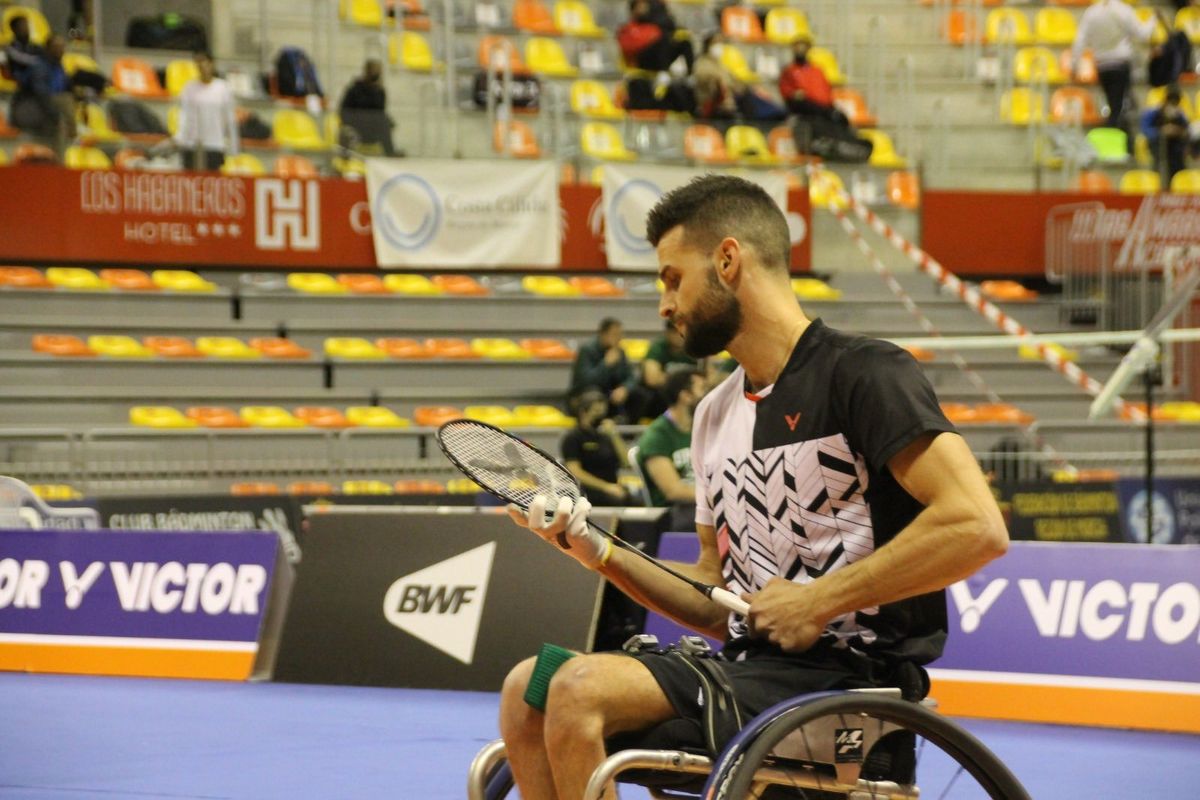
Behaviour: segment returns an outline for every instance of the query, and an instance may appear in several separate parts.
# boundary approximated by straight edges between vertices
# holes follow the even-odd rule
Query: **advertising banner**
[[[604,171],[602,194],[605,228],[605,251],[610,269],[656,271],[658,267],[654,249],[646,239],[645,219],[649,211],[666,193],[707,172],[701,169],[639,165],[632,167],[616,164],[607,164]],[[747,172],[741,176],[762,185],[788,217],[793,243],[803,240],[808,234],[808,226],[803,216],[788,212],[788,191],[785,179],[775,174],[763,172]]]
[[[482,268],[503,266],[556,268],[560,261],[560,218],[556,163],[551,161],[464,161],[367,159],[367,180],[377,261],[380,267],[439,267]]]
[[[1004,483],[996,487],[997,500],[1004,515],[1011,538],[1015,540],[1093,542],[1114,542],[1123,541],[1117,492],[1114,482],[1079,483]]]
[[[1153,482],[1153,499],[1152,506],[1153,520],[1152,533],[1147,536],[1147,517],[1145,482],[1140,478],[1121,478],[1117,484],[1121,509],[1120,519],[1124,541],[1157,544],[1187,544],[1200,545],[1200,478],[1172,478],[1156,477]]]
[[[1117,544],[1066,544],[1013,542],[1008,554],[948,591],[950,630],[944,656],[935,663],[933,693],[944,713],[1062,723],[1200,732],[1200,547]]]
[[[0,530],[0,670],[245,680],[251,675],[268,602],[278,543],[276,534],[256,531],[192,533],[150,531]]]
[[[304,557],[284,629],[274,677],[283,681],[497,691],[509,669],[548,642],[578,650],[587,649],[593,636],[603,580],[526,533],[517,530],[500,510],[328,506],[308,518]]]

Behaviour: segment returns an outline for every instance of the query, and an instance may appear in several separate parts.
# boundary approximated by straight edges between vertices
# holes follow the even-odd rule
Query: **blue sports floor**
[[[68,798],[391,798],[398,800],[464,799],[466,767],[477,749],[496,735],[497,694],[274,684],[248,684],[0,673],[0,799],[61,800]],[[965,725],[1003,759],[1037,800],[1200,798],[1200,737],[964,720]],[[648,796],[640,790],[624,789],[623,798]]]

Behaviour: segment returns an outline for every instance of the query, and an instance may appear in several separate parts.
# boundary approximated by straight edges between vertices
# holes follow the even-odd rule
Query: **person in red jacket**
[[[813,41],[807,37],[801,37],[792,44],[793,60],[780,72],[779,83],[780,93],[789,111],[801,117],[820,117],[834,120],[838,111],[834,108],[832,87],[822,71],[808,61],[807,57]]]
[[[673,62],[682,56],[688,74],[692,69],[694,53],[690,39],[676,38],[677,24],[662,0],[631,0],[629,6],[630,18],[618,31],[617,38],[626,66],[657,72],[667,70]]]

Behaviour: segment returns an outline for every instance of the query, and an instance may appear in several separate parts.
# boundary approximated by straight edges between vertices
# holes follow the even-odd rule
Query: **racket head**
[[[444,423],[437,429],[436,436],[440,449],[457,469],[492,495],[527,511],[534,497],[539,494],[552,498],[547,510],[552,514],[559,498],[567,497],[576,502],[583,494],[579,482],[564,466],[546,452],[524,440],[495,426],[480,421],[462,418]]]

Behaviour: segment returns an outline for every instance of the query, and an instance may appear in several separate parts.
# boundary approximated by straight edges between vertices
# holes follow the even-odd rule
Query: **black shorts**
[[[767,643],[740,639],[727,646],[723,654],[713,660],[728,678],[745,722],[779,702],[804,694],[837,689],[853,689],[895,685],[884,662],[846,649],[837,649],[826,639],[804,653],[788,654]],[[621,735],[610,740],[610,749],[636,746],[654,749],[704,749],[702,730],[703,710],[700,704],[701,685],[695,672],[682,661],[659,652],[630,653],[649,669],[680,717],[656,729]],[[741,660],[732,660],[734,652],[746,654]]]

